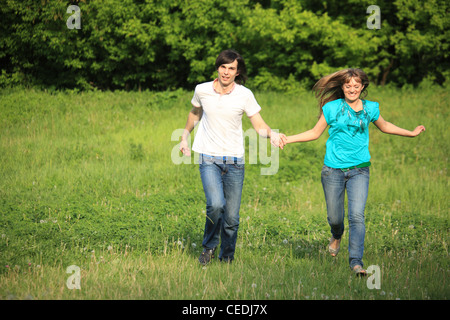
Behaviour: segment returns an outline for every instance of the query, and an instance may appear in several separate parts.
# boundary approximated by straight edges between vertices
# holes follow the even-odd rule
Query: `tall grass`
[[[287,146],[280,154],[280,168],[276,175],[260,175],[261,164],[248,164],[240,214],[241,218],[236,259],[232,265],[215,262],[204,268],[198,264],[205,217],[204,198],[197,165],[193,164],[174,165],[170,155],[177,142],[171,140],[172,131],[184,127],[192,93],[180,91],[159,93],[147,92],[45,92],[17,89],[1,91],[0,121],[0,299],[431,299],[445,299],[449,296],[448,277],[449,208],[446,192],[448,184],[448,92],[441,88],[404,89],[372,88],[368,99],[379,101],[383,118],[407,129],[423,123],[428,131],[414,139],[383,135],[373,125],[370,130],[372,162],[369,200],[366,207],[366,226],[365,265],[379,265],[381,272],[381,289],[369,289],[365,280],[355,278],[348,269],[347,236],[343,240],[341,253],[333,260],[326,251],[329,235],[320,176],[327,133],[317,141]],[[289,95],[270,93],[256,93],[265,121],[289,135],[312,128],[317,118],[316,102],[311,94]],[[81,290],[68,290],[66,267],[77,264],[81,269]],[[244,131],[252,126],[244,118]]]

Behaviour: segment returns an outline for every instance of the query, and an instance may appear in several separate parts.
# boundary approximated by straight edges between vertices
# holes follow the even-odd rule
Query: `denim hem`
[[[349,259],[349,265],[351,270],[353,270],[354,267],[358,265],[360,265],[363,269],[364,265],[363,262],[361,260],[355,259]]]

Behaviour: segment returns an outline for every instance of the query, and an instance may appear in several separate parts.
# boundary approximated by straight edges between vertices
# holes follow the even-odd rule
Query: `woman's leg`
[[[357,265],[363,266],[363,260],[362,262],[364,248],[365,230],[365,221],[364,212],[368,194],[369,180],[370,174],[369,167],[364,168],[358,168],[350,170],[347,174],[348,179],[347,184],[348,210],[349,232],[349,260],[350,268],[352,269]]]
[[[327,217],[331,230],[332,235],[335,240],[340,240],[344,231],[344,215],[345,217],[344,209],[345,187],[345,175],[341,170],[328,167],[324,165],[322,169],[321,177],[327,208]]]

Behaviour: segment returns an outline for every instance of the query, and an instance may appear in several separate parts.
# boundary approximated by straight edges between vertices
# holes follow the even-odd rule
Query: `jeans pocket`
[[[242,163],[233,163],[233,165],[236,169],[243,170],[244,170],[245,165]]]
[[[322,178],[323,177],[325,177],[329,175],[333,169],[325,165],[323,165],[321,173]]]
[[[357,168],[358,172],[359,173],[365,175],[370,176],[370,167],[364,167],[362,168]]]

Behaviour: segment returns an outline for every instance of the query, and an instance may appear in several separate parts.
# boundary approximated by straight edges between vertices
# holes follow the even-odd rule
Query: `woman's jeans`
[[[206,198],[206,220],[202,245],[205,249],[213,249],[217,247],[219,243],[219,234],[221,239],[221,249],[219,255],[220,260],[233,260],[235,249],[239,224],[239,214],[244,177],[244,162],[242,158],[228,157],[216,157],[200,154],[199,166],[202,183]]]
[[[324,165],[322,169],[321,177],[327,208],[327,216],[333,238],[340,239],[344,231],[344,202],[345,190],[347,190],[348,206],[349,238],[349,263],[351,268],[357,265],[363,266],[362,260],[364,248],[365,227],[364,214],[365,206],[368,194],[369,179],[370,173],[369,167],[351,169],[345,172],[340,169],[335,169]]]

